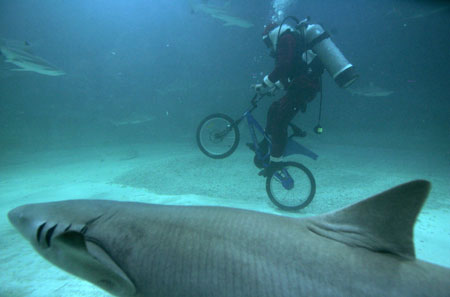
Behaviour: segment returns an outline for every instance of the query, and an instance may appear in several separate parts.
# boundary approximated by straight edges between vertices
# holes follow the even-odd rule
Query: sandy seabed
[[[432,191],[418,219],[415,229],[416,254],[419,259],[450,267],[450,175],[448,154],[428,153],[421,151],[376,148],[329,144],[316,147],[312,142],[308,146],[321,156],[315,161],[297,155],[290,158],[307,166],[314,174],[317,184],[316,196],[309,206],[295,213],[286,213],[276,208],[268,199],[265,189],[265,179],[257,175],[258,171],[253,165],[251,152],[242,144],[234,154],[223,160],[210,159],[200,153],[195,143],[169,143],[125,145],[116,147],[88,148],[39,152],[30,153],[17,151],[3,152],[0,158],[0,265],[0,297],[75,296],[111,296],[98,288],[59,269],[46,261],[33,250],[31,246],[8,222],[7,211],[21,204],[72,199],[106,199],[167,204],[198,205],[219,205],[251,209],[270,213],[300,217],[314,215],[337,209],[402,183],[416,179],[426,179],[432,182]]]

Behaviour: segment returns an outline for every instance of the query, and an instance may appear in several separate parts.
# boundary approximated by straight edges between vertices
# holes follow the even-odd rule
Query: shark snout
[[[19,206],[21,207],[17,207],[8,212],[8,218],[12,225],[17,228],[20,225],[25,221],[25,217],[23,211],[23,206]]]
[[[82,234],[86,233],[90,225],[99,219],[103,215],[94,207],[87,207],[83,201],[77,201],[72,201],[29,204],[20,206],[9,211],[8,216],[10,222],[35,248],[44,249],[52,247],[54,239],[63,234],[70,232],[77,232]]]
[[[8,218],[11,223],[27,240],[32,241],[36,237],[36,233],[39,227],[43,224],[45,224],[45,220],[39,218],[32,215],[33,205],[24,205],[13,209],[8,213]]]

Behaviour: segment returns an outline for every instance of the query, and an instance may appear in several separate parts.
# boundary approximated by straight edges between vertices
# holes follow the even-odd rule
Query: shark
[[[244,28],[250,28],[254,26],[253,23],[238,17],[229,15],[227,14],[220,13],[218,14],[211,14],[212,17],[220,20],[224,22],[223,26],[234,26]]]
[[[37,56],[32,53],[27,43],[22,46],[12,45],[8,45],[8,43],[3,40],[0,44],[0,51],[1,55],[5,58],[4,62],[13,64],[19,68],[9,69],[12,71],[25,71],[38,73],[43,75],[52,76],[60,76],[65,74],[65,72],[56,68],[47,61],[42,58]]]
[[[372,82],[367,86],[362,87],[352,86],[347,88],[346,90],[347,90],[353,95],[359,96],[374,97],[384,97],[389,96],[394,93],[393,91],[381,88],[382,87],[375,86]]]
[[[444,7],[439,7],[434,9],[428,10],[421,12],[415,14],[404,18],[404,20],[409,20],[418,19],[427,18],[434,15],[439,14],[446,11],[450,8],[450,6],[442,6]]]
[[[191,10],[193,12],[197,12],[199,11],[212,17],[220,20],[224,22],[223,26],[234,26],[244,28],[250,28],[254,26],[254,24],[246,20],[229,14],[226,9],[209,5],[206,3],[196,3],[190,2]]]
[[[137,125],[151,122],[155,120],[155,116],[147,115],[141,114],[143,115],[136,114],[132,114],[131,116],[117,120],[110,120],[110,123],[114,126],[118,127],[122,126]]]
[[[344,208],[317,216],[297,218],[228,207],[163,205],[105,200],[70,200],[22,205],[8,212],[9,221],[31,244],[40,255],[60,268],[100,287],[113,295],[127,297],[164,296],[272,297],[327,296],[450,296],[450,269],[416,259],[413,241],[413,226],[430,190],[430,182],[423,180],[416,180],[395,187]]]

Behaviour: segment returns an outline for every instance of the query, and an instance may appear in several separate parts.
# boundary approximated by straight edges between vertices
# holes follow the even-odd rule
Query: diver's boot
[[[269,165],[258,173],[258,175],[262,176],[267,177],[271,175],[276,171],[281,169],[283,166],[285,162],[283,162],[283,157],[272,157],[271,155]]]

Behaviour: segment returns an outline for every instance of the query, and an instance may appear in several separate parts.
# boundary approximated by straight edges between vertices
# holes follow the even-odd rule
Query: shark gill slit
[[[53,233],[57,226],[57,225],[56,223],[53,227],[49,228],[46,234],[45,239],[48,247],[50,247],[50,245],[51,237]]]
[[[81,228],[80,232],[81,234],[85,234],[88,229],[88,227],[89,226],[85,225]]]
[[[46,222],[43,223],[38,227],[36,237],[38,244],[40,241],[40,239],[42,231],[46,224]]]
[[[71,228],[72,224],[70,224],[65,228],[64,232],[66,232]]]
[[[99,216],[92,219],[85,223],[85,225],[81,228],[80,232],[81,234],[85,234],[87,231],[89,227],[89,225],[90,225],[96,221],[103,216],[101,215],[99,215]]]
[[[86,226],[87,226],[93,223],[102,217],[104,215],[99,215],[99,216],[92,219],[86,222]]]

